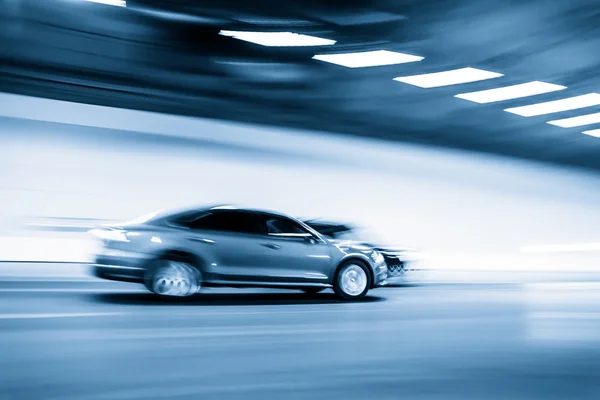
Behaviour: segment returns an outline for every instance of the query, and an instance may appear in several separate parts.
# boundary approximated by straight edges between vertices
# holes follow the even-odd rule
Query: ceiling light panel
[[[417,56],[396,52],[384,50],[378,50],[374,51],[339,54],[324,54],[316,55],[312,58],[314,59],[350,68],[355,68],[381,66],[408,63],[422,61],[424,57]]]
[[[124,0],[85,0],[85,1],[103,4],[115,6],[124,7],[126,6],[126,1]]]
[[[231,37],[241,40],[265,46],[274,47],[290,47],[313,46],[319,46],[332,45],[336,43],[336,41],[317,37],[289,32],[259,32],[237,31],[231,31],[221,30],[220,35]]]
[[[595,130],[590,130],[582,132],[582,133],[587,135],[590,136],[600,138],[600,129],[593,129]]]
[[[598,123],[600,123],[600,113],[592,113],[594,114],[589,114],[575,117],[557,120],[546,122],[549,124],[565,128],[569,128],[587,125]]]
[[[394,80],[423,88],[433,88],[467,83],[491,79],[503,76],[503,74],[468,67],[459,69],[433,73],[400,77],[394,78]]]
[[[578,96],[559,100],[535,104],[519,107],[505,109],[504,111],[526,117],[536,116],[572,110],[599,105],[600,103],[600,94],[596,93],[592,93],[584,95]]]
[[[565,86],[536,81],[526,83],[486,90],[474,92],[458,94],[455,97],[467,100],[481,104],[496,102],[520,98],[553,92],[565,89]]]

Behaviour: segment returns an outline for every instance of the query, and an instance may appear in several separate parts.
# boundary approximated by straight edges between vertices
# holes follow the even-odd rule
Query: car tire
[[[324,288],[306,288],[301,290],[303,291],[303,292],[309,295],[313,295],[321,292],[326,289]]]
[[[333,286],[336,295],[345,300],[350,301],[359,300],[365,297],[371,286],[371,276],[365,264],[359,261],[352,260],[345,263],[338,269],[334,278]]]
[[[202,274],[196,267],[189,263],[184,261],[172,259],[161,259],[155,261],[148,267],[145,279],[145,285],[148,290],[162,297],[186,297],[194,295],[200,290],[202,282]]]

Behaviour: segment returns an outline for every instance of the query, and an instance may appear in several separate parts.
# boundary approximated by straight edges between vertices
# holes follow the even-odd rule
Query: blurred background
[[[600,62],[600,6],[587,0],[458,1],[348,1],[337,4],[322,1],[82,0],[0,0],[0,288],[1,398],[95,399],[208,398],[500,398],[598,398],[600,251],[600,82],[596,72]],[[363,304],[339,304],[328,294],[310,296],[274,291],[216,291],[182,303],[162,303],[132,285],[96,281],[87,274],[95,246],[86,231],[102,223],[135,217],[157,209],[224,202],[277,210],[302,218],[318,218],[359,225],[373,241],[419,249],[419,270],[406,277],[406,285],[378,290]]]

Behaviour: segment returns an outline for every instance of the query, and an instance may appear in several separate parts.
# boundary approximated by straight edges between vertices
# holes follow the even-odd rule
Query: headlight
[[[124,231],[118,230],[93,229],[88,232],[101,239],[105,240],[123,242],[127,242],[129,241]]]
[[[371,255],[371,257],[375,263],[379,263],[377,264],[384,262],[384,256],[379,252],[375,250],[374,250]]]

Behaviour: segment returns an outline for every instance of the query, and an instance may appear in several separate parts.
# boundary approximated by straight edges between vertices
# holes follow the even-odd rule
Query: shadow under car
[[[202,305],[207,306],[240,306],[273,305],[316,304],[348,304],[348,302],[341,299],[332,293],[307,294],[299,293],[201,293],[188,297],[160,297],[151,293],[96,293],[90,295],[93,301],[112,304],[131,305],[163,305],[167,306],[178,305],[198,306]],[[386,300],[383,297],[367,296],[355,303],[377,302]]]

